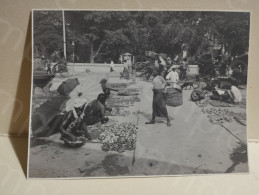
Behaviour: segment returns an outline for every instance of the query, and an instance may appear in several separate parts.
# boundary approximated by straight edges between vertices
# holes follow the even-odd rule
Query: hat
[[[78,98],[77,97],[74,101],[74,106],[75,108],[79,108],[88,103],[86,99]]]
[[[102,81],[98,82],[101,84],[106,84],[107,83],[107,79],[104,78],[100,80]]]
[[[174,69],[178,67],[175,65],[173,65],[172,68],[174,68]]]

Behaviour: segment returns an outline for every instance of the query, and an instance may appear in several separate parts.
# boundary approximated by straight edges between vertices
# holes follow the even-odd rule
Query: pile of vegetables
[[[102,150],[105,151],[116,151],[120,153],[124,152],[127,150],[129,151],[134,150],[135,144],[136,143],[137,127],[134,123],[130,122],[126,122],[119,124],[115,124],[107,126],[102,126],[103,130],[99,138],[101,140],[102,146]]]
[[[232,113],[227,109],[219,109],[212,108],[208,109],[202,109],[202,112],[206,114],[207,114],[208,117],[210,122],[215,125],[216,124],[220,124],[218,123],[222,124],[226,122],[231,122],[233,119]]]
[[[130,114],[130,112],[126,110],[122,109],[124,108],[117,107],[113,107],[111,111],[106,110],[105,113],[106,116],[129,116]]]
[[[233,106],[235,105],[224,102],[212,100],[211,99],[209,103],[211,103],[209,104],[215,107],[235,107]]]
[[[195,104],[200,107],[206,107],[209,103],[209,101],[207,100],[199,100],[201,101],[196,101]]]

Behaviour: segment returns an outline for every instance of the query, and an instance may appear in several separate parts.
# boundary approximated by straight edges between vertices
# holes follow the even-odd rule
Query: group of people
[[[165,61],[161,56],[157,56],[155,59],[155,63],[154,68],[159,70],[160,71],[162,76],[166,79],[176,83],[181,80],[187,80],[187,71],[189,70],[187,58],[183,58],[183,60],[179,67],[173,63],[170,57],[168,57]]]
[[[203,100],[208,92],[209,92],[213,93],[208,97],[212,100],[216,100],[222,102],[234,104],[238,104],[242,102],[242,95],[235,82],[234,82],[230,79],[229,78],[227,84],[222,87],[221,89],[216,86],[213,79],[209,80],[209,79],[205,77],[204,80],[205,81],[199,81],[199,78],[197,79],[198,87],[194,89],[192,93],[191,94],[191,100],[194,101],[198,101]]]
[[[171,64],[173,63],[172,62],[170,58],[167,59],[167,64],[166,62],[161,56],[157,56],[155,60],[155,67],[153,73],[154,78],[153,81],[153,93],[152,114],[152,119],[149,121],[145,123],[148,124],[154,124],[155,122],[155,118],[157,117],[161,117],[166,118],[167,122],[167,126],[170,128],[171,124],[166,106],[166,87],[171,85],[172,84],[176,84],[178,83],[180,78],[179,74],[176,70],[176,66]],[[181,74],[185,75],[185,76],[181,78],[187,79],[186,74],[187,76],[187,71],[188,67],[187,60],[188,59],[184,58],[183,63],[180,67]]]
[[[107,85],[107,79],[102,79],[100,84],[104,93],[100,93],[95,100],[89,102],[82,97],[82,92],[78,89],[79,83],[78,79],[68,79],[60,85],[58,89],[59,96],[51,98],[41,105],[35,112],[33,116],[32,132],[35,137],[46,137],[56,133],[61,133],[61,138],[65,143],[70,142],[84,141],[92,139],[90,134],[88,133],[87,126],[99,123],[103,124],[109,121],[109,117],[105,117],[105,111],[111,109],[106,104],[106,100],[110,94],[110,90]],[[68,106],[70,102],[70,107]]]
[[[153,81],[153,92],[152,115],[152,119],[145,124],[155,124],[155,117],[162,117],[166,118],[167,122],[167,126],[171,126],[171,124],[166,106],[166,86],[170,85],[170,84],[179,82],[179,75],[176,70],[175,66],[172,66],[168,69],[166,77],[165,74],[166,70],[164,67],[166,66],[159,64],[155,64],[155,69],[153,73],[154,78]],[[228,85],[224,86],[224,89],[217,88],[212,79],[205,77],[202,82],[199,77],[198,75],[195,82],[197,86],[194,88],[191,94],[191,101],[199,101],[205,98],[207,92],[213,93],[208,97],[212,100],[216,100],[228,103],[237,104],[241,103],[242,99],[242,96],[240,91],[236,85],[236,83],[229,79]],[[187,59],[184,59],[183,66],[180,67],[184,79],[188,78],[186,76],[188,68]],[[193,88],[193,83],[192,86]]]

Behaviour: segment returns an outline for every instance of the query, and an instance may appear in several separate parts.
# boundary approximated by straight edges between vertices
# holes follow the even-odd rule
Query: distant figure
[[[161,62],[158,56],[155,56],[155,66],[154,64],[155,68],[156,69],[158,70]]]
[[[187,80],[187,70],[189,70],[187,59],[188,58],[184,58],[183,61],[183,62],[180,68],[181,70],[181,78],[179,79],[183,80]]]
[[[173,66],[171,71],[167,74],[166,79],[173,83],[177,83],[179,80],[179,76],[177,72],[176,71],[175,67]]]
[[[159,56],[160,64],[160,69],[164,71],[167,71],[167,66],[166,62],[162,56]]]
[[[113,72],[114,70],[114,64],[113,60],[111,60],[110,65],[110,72]]]
[[[47,72],[48,74],[52,74],[51,65],[50,61],[48,61],[46,67],[47,65]]]
[[[123,71],[123,72],[119,74],[121,74],[120,78],[129,79],[130,77],[128,64],[126,60],[124,60],[123,63],[124,66]]]
[[[168,65],[172,65],[172,59],[169,57],[167,57],[167,63]]]

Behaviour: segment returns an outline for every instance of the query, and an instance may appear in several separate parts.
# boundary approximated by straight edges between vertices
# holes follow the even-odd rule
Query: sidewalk
[[[143,83],[143,93],[141,97],[141,102],[139,122],[139,129],[136,150],[136,161],[134,165],[134,175],[150,175],[157,174],[161,175],[205,173],[223,173],[227,171],[229,167],[236,163],[231,160],[230,156],[234,149],[239,146],[237,139],[222,127],[218,125],[213,125],[208,121],[207,117],[195,103],[190,101],[190,95],[192,90],[183,90],[183,105],[179,107],[171,107],[167,106],[172,125],[171,127],[167,127],[165,123],[157,123],[154,125],[146,125],[145,122],[151,119],[152,107],[152,96],[151,83]],[[246,141],[246,131],[244,131],[245,127],[243,127],[234,121],[231,122],[231,131],[241,139]],[[233,172],[242,172],[247,170],[247,164],[241,164],[233,168]]]

